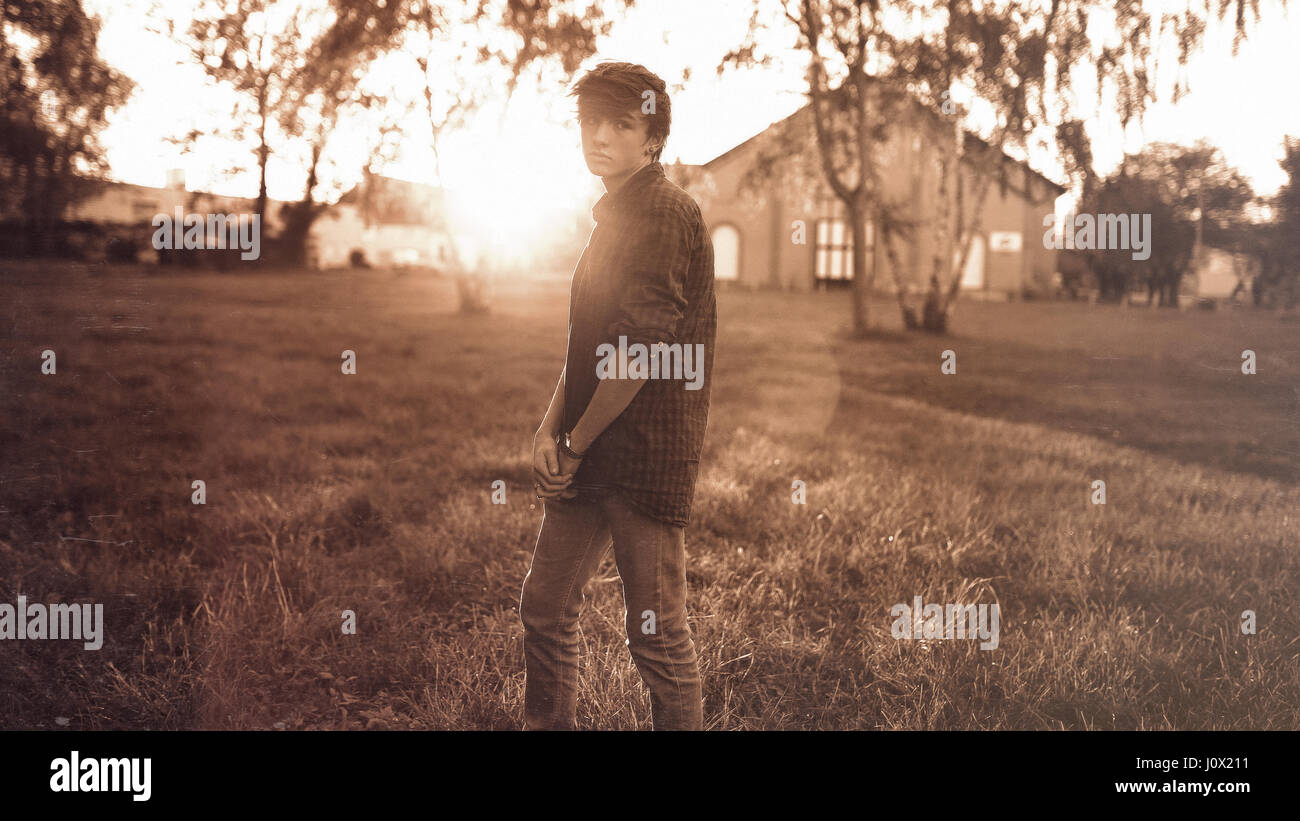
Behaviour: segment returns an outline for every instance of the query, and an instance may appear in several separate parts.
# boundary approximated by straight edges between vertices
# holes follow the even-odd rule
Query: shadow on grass
[[[911,335],[887,331],[865,340],[842,335],[835,340],[833,352],[844,388],[829,429],[855,431],[862,425],[861,391],[902,398],[974,416],[1041,425],[1151,452],[1183,463],[1248,474],[1290,484],[1300,484],[1300,436],[1294,387],[1284,374],[1262,372],[1246,379],[1230,359],[1212,365],[1192,359],[1154,358],[1139,352],[1116,356],[1075,349],[1053,349],[993,339],[958,336]],[[940,373],[941,353],[947,349],[956,353],[955,374]]]

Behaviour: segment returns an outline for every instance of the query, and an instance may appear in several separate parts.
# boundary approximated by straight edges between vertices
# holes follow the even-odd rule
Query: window
[[[848,280],[853,278],[853,236],[846,220],[838,218],[824,218],[817,221],[814,277],[819,280]],[[869,250],[874,241],[871,222],[867,222],[864,227],[866,232],[866,240]]]

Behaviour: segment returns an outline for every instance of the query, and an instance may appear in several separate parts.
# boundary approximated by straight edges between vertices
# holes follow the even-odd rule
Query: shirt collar
[[[607,192],[596,202],[592,209],[593,218],[598,222],[610,214],[615,214],[625,209],[627,205],[635,200],[635,194],[656,178],[666,176],[661,162],[654,161],[638,170],[618,189],[613,193]]]

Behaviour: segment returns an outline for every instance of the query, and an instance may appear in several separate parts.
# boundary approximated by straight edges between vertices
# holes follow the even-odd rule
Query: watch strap
[[[557,440],[557,444],[560,450],[568,457],[574,459],[583,459],[586,453],[579,453],[573,450],[570,445],[570,433],[565,433]]]

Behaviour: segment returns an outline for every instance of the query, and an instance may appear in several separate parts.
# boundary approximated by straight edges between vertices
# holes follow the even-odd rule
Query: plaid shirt
[[[565,379],[564,432],[574,429],[598,386],[598,346],[609,343],[617,351],[621,335],[629,348],[637,342],[650,348],[660,342],[703,354],[692,363],[704,380],[698,389],[686,389],[692,377],[648,379],[623,412],[591,443],[572,483],[580,496],[615,488],[634,507],[652,518],[685,527],[689,521],[708,413],[717,316],[714,289],[713,248],[697,202],[665,176],[662,164],[653,162],[638,171],[614,192],[603,195],[591,211],[597,224],[575,270],[571,286]]]

